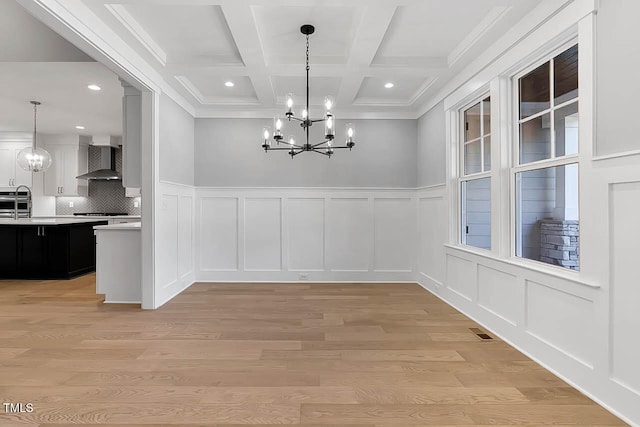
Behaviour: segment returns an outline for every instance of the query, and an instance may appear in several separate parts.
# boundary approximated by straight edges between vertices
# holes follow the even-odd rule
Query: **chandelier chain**
[[[37,121],[37,107],[40,103],[36,101],[32,102],[34,110],[34,120],[33,137],[32,146],[34,150],[36,149],[37,145],[36,146],[37,129],[36,125]]]
[[[310,70],[309,63],[309,35],[306,35],[306,70],[308,71]]]

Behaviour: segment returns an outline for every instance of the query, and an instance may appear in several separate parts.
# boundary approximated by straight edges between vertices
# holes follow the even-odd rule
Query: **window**
[[[490,184],[491,156],[491,139],[490,96],[476,102],[461,112],[462,124],[461,171],[460,185],[461,221],[461,243],[467,245],[485,249],[491,249],[491,188]]]
[[[517,124],[516,165],[513,170],[515,186],[516,237],[516,256],[575,270],[579,270],[579,208],[578,121],[578,46],[574,45],[523,75],[516,78],[517,88]]]

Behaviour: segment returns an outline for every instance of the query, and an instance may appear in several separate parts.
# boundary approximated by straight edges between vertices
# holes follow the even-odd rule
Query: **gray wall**
[[[417,128],[417,186],[420,187],[446,183],[446,145],[445,122],[444,101],[442,101],[418,119]]]
[[[264,152],[260,146],[263,126],[273,126],[270,119],[195,119],[195,185],[200,186],[233,187],[357,187],[412,188],[417,184],[416,145],[417,135],[416,120],[352,120],[356,128],[354,151],[336,150],[332,158],[313,153],[302,153],[292,160],[286,152]],[[297,124],[286,122],[284,131],[285,139],[290,133],[301,139],[302,132]],[[343,146],[345,120],[338,121],[336,141]],[[311,142],[320,140],[323,128],[320,124],[313,129]]]
[[[194,118],[165,94],[160,97],[159,149],[160,163],[159,174],[161,180],[181,184],[194,185]]]
[[[640,149],[640,142],[637,123],[635,119],[638,101],[638,69],[640,69],[640,56],[637,49],[640,44],[640,31],[638,31],[638,17],[640,17],[640,0],[601,0],[597,16],[596,76],[597,82],[596,106],[597,135],[596,154],[605,155]]]

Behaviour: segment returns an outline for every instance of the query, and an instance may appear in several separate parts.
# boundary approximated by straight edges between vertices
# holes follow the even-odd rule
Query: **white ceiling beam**
[[[396,2],[371,1],[362,9],[347,63],[348,69],[369,69],[374,59],[378,49],[390,24],[397,7]],[[338,105],[351,105],[355,99],[366,74],[362,72],[347,72],[343,69],[344,74],[336,101]]]
[[[248,71],[247,75],[250,79],[254,87],[256,95],[259,101],[266,106],[273,105],[275,101],[271,80],[265,71],[266,65],[264,50],[257,29],[256,23],[251,8],[251,3],[245,0],[221,1],[221,8],[227,22],[229,28],[234,37],[235,42],[240,55]]]

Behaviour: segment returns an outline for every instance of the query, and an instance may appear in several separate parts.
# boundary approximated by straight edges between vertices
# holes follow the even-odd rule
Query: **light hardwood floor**
[[[290,424],[301,426],[330,426],[389,427],[439,425],[512,425],[519,424],[624,425],[621,421],[499,339],[482,340],[469,328],[482,328],[415,284],[196,284],[157,311],[142,311],[132,306],[102,304],[95,292],[93,275],[70,281],[36,282],[0,282],[0,403],[33,403],[32,413],[7,414],[0,406],[0,426],[35,425],[107,424],[112,426],[171,425],[212,426]]]

